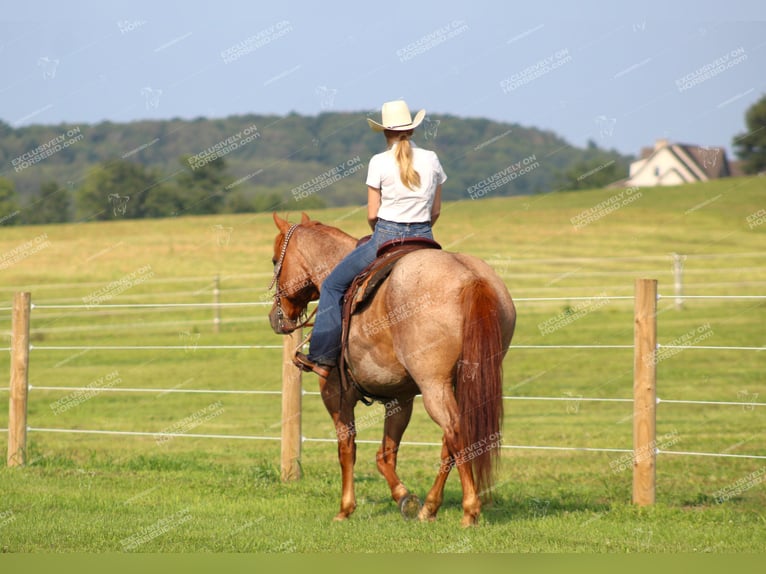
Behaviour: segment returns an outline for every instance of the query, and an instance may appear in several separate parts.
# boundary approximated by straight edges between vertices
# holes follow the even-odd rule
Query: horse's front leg
[[[403,515],[407,518],[414,518],[420,508],[420,504],[418,498],[410,493],[401,481],[396,473],[397,455],[403,434],[410,421],[413,407],[413,398],[407,398],[402,400],[394,399],[385,404],[386,411],[385,415],[383,440],[376,457],[377,467],[388,483],[394,501],[398,504]]]
[[[354,425],[353,407],[351,407],[350,413],[346,413],[342,408],[337,417],[333,415],[338,441],[338,455],[341,468],[342,483],[341,504],[339,513],[335,516],[334,520],[339,521],[347,519],[354,511],[356,507],[354,484],[354,467],[356,459],[356,446],[355,439],[356,431]]]
[[[341,469],[342,486],[340,510],[333,520],[339,521],[347,519],[354,511],[356,507],[354,484],[354,467],[356,459],[356,445],[355,440],[356,432],[354,418],[355,397],[349,397],[350,392],[341,397],[337,368],[331,372],[329,379],[320,378],[320,392],[325,406],[332,418],[335,427],[338,443],[338,456]]]

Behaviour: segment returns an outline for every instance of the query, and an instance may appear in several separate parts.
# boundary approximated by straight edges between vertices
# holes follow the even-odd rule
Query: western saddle
[[[385,402],[386,398],[374,396],[363,389],[354,378],[347,364],[347,355],[349,329],[352,316],[363,309],[368,305],[379,288],[392,271],[395,264],[404,256],[414,251],[422,249],[441,249],[440,244],[430,239],[418,237],[391,240],[381,245],[377,251],[375,260],[356,277],[347,290],[344,297],[342,319],[342,337],[341,350],[338,367],[343,389],[349,381],[360,394],[362,402],[369,406],[375,401]],[[360,245],[369,240],[371,235],[358,240]]]

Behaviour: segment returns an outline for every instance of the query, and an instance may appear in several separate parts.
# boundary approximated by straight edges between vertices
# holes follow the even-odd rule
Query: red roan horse
[[[382,443],[377,455],[377,467],[388,482],[393,497],[405,516],[416,513],[420,520],[434,520],[442,502],[444,486],[451,468],[456,467],[462,484],[463,526],[476,525],[481,509],[480,495],[491,489],[495,459],[499,451],[502,416],[502,362],[512,338],[516,316],[514,304],[504,283],[487,264],[473,256],[426,248],[406,255],[398,262],[369,305],[352,317],[346,360],[356,382],[370,395],[383,398],[396,407],[387,409]],[[357,240],[340,230],[309,219],[304,212],[301,223],[293,225],[273,214],[279,232],[274,243],[275,302],[268,316],[273,330],[279,334],[287,334],[299,327],[309,302],[318,298],[323,279],[356,245]],[[435,481],[422,506],[396,475],[397,451],[412,413],[413,398],[420,393],[427,412],[443,431],[441,460]],[[347,519],[356,507],[352,472],[356,457],[354,407],[362,397],[354,385],[343,388],[336,368],[326,381],[320,378],[321,396],[335,424],[342,477],[341,505],[336,520]]]

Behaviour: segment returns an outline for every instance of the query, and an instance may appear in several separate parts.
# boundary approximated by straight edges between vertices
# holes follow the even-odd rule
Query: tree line
[[[294,113],[283,116],[246,115],[215,119],[142,121],[119,124],[107,122],[91,125],[32,126],[13,128],[0,120],[0,225],[9,225],[246,212],[363,204],[366,197],[364,185],[366,162],[383,148],[382,138],[368,129],[363,113],[330,112],[306,117]],[[549,131],[486,119],[428,115],[415,135],[416,144],[436,150],[449,176],[443,192],[445,201],[596,188],[621,182],[627,175],[631,157],[601,148],[591,139],[584,148],[575,147]],[[733,137],[733,146],[747,174],[766,171],[766,95],[748,109],[744,118],[747,131]]]
[[[284,203],[277,193],[262,194],[249,198],[226,190],[236,181],[227,172],[225,159],[219,158],[194,171],[180,167],[174,174],[166,175],[156,169],[123,159],[108,160],[91,169],[80,187],[75,187],[52,180],[43,182],[35,193],[22,198],[16,193],[13,180],[0,177],[0,225],[13,225],[96,221],[122,218],[129,219],[172,217],[203,214],[253,212],[284,208]]]
[[[214,119],[147,121],[119,124],[107,122],[91,125],[30,126],[15,129],[0,121],[0,225],[76,222],[122,218],[173,217],[187,215],[309,209],[328,206],[358,205],[367,200],[364,183],[368,158],[384,149],[383,137],[369,130],[363,114],[333,112],[312,116],[265,116],[251,115]],[[437,151],[449,177],[444,189],[445,201],[477,197],[469,191],[496,181],[486,196],[524,195],[560,190],[602,187],[626,177],[630,158],[601,148],[591,140],[585,148],[575,147],[551,132],[487,119],[429,116],[414,137],[418,145]],[[513,171],[522,161],[526,169]]]

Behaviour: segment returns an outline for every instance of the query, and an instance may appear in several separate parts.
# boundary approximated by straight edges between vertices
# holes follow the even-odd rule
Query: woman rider
[[[297,351],[294,361],[297,366],[326,378],[337,363],[341,347],[343,297],[352,280],[375,259],[378,248],[387,241],[411,237],[424,237],[433,240],[432,227],[440,215],[442,186],[447,177],[435,152],[417,147],[411,140],[413,131],[424,119],[426,110],[420,110],[413,119],[405,101],[399,100],[384,103],[381,112],[381,124],[368,118],[368,123],[373,130],[385,134],[387,150],[372,157],[369,163],[366,183],[368,187],[368,222],[373,231],[371,239],[357,247],[340,262],[326,278],[321,286],[319,302],[308,355]]]

